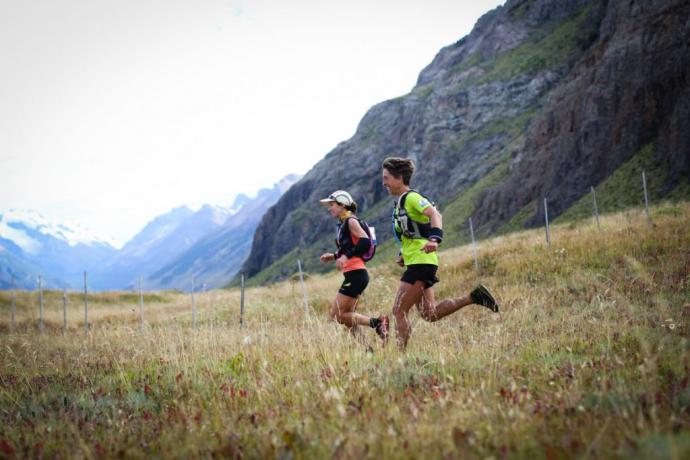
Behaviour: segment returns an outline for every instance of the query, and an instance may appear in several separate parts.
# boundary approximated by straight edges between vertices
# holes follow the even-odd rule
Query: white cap
[[[349,193],[343,190],[337,190],[329,195],[327,198],[319,200],[322,204],[326,205],[332,202],[335,202],[347,207],[347,206],[351,206],[354,201]]]

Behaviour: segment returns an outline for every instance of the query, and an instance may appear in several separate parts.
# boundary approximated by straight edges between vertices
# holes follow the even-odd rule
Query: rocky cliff
[[[411,184],[436,200],[444,214],[449,243],[458,242],[461,226],[471,214],[485,233],[500,231],[519,217],[519,226],[535,225],[542,221],[538,201],[548,194],[554,216],[564,211],[593,186],[601,182],[648,144],[654,141],[656,157],[672,171],[664,179],[663,190],[670,191],[688,177],[688,132],[682,122],[688,119],[689,92],[688,75],[689,7],[687,2],[678,0],[633,1],[555,0],[513,0],[481,17],[469,35],[441,50],[429,66],[423,70],[410,94],[373,106],[362,119],[354,136],[334,148],[266,213],[255,234],[252,249],[243,269],[251,276],[263,272],[262,281],[279,278],[293,271],[294,258],[301,255],[308,270],[321,270],[313,256],[330,244],[332,223],[317,201],[339,187],[351,191],[367,219],[376,225],[380,241],[391,237],[388,221],[390,201],[380,183],[380,162],[390,155],[414,158],[419,168]]]
[[[525,215],[524,224],[529,226],[543,223],[543,207],[532,204],[537,197],[548,197],[550,211],[557,215],[566,210],[593,185],[601,183],[623,163],[648,144],[655,143],[655,161],[667,163],[668,178],[662,186],[669,192],[690,175],[690,130],[685,127],[690,117],[690,3],[682,1],[612,1],[608,3],[605,15],[598,29],[597,38],[561,84],[552,93],[527,134],[525,142],[511,163],[511,174],[504,182],[485,193],[477,205],[478,220],[492,221],[495,227],[513,216],[525,206],[533,207]]]

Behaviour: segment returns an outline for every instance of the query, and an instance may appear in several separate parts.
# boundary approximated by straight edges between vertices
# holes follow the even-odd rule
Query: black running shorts
[[[344,280],[338,292],[349,297],[356,298],[365,290],[369,282],[369,277],[366,269],[360,269],[349,271],[344,273]]]
[[[415,264],[413,265],[408,265],[400,280],[410,284],[414,284],[418,281],[422,281],[426,284],[426,288],[431,287],[439,281],[438,277],[436,275],[438,266],[433,264]]]

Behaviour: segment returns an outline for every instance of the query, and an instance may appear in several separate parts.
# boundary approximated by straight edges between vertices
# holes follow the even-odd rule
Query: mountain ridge
[[[180,206],[153,218],[119,250],[94,234],[83,229],[78,231],[45,218],[40,213],[30,210],[0,212],[0,289],[13,289],[13,279],[19,289],[36,289],[38,275],[42,275],[44,288],[59,288],[80,289],[83,285],[83,273],[87,270],[89,290],[132,289],[140,276],[149,276],[177,263],[184,263],[190,252],[194,253],[197,243],[204,245],[206,240],[222,236],[224,226],[235,216],[230,228],[242,227],[244,238],[251,242],[251,235],[263,212],[300,176],[292,174],[284,177],[270,188],[260,189],[253,198],[245,194],[238,194],[229,208],[205,204],[195,211],[187,206]],[[237,244],[237,248],[225,248],[223,253],[238,269],[249,249],[250,243],[239,243],[229,234],[223,242],[215,241],[215,247]],[[212,288],[226,283],[236,271],[220,269],[208,259],[199,275],[213,277],[207,284]],[[147,280],[144,288],[187,289],[183,283],[169,284]],[[185,284],[190,280],[191,276],[184,279]]]
[[[498,233],[518,215],[523,216],[517,228],[539,225],[544,219],[536,202],[547,190],[547,178],[552,185],[567,184],[567,190],[552,196],[554,218],[589,190],[588,169],[564,160],[552,150],[567,146],[567,142],[539,143],[538,138],[550,135],[548,113],[558,113],[565,119],[558,93],[591,64],[612,77],[601,80],[601,91],[610,91],[612,82],[625,77],[607,60],[596,60],[607,52],[633,52],[640,40],[635,31],[645,30],[645,20],[651,17],[671,27],[657,32],[673,43],[673,34],[681,32],[675,42],[688,41],[687,6],[678,0],[661,0],[643,8],[635,2],[582,0],[563,1],[543,0],[512,0],[482,16],[469,35],[442,49],[421,73],[414,88],[406,95],[376,104],[364,114],[353,137],[331,149],[277,204],[266,213],[255,234],[252,251],[243,268],[253,278],[265,283],[291,275],[295,257],[299,256],[306,271],[324,271],[316,255],[330,246],[330,220],[316,203],[334,189],[348,189],[358,202],[364,216],[376,225],[380,241],[390,246],[389,201],[380,183],[381,163],[386,156],[411,157],[419,166],[411,184],[433,198],[447,217],[448,242],[461,240],[457,233],[470,215],[474,217],[479,235]],[[679,63],[675,70],[660,65],[678,85],[679,113],[686,114],[687,71],[679,71],[687,61],[688,51],[681,47],[661,58],[651,51],[645,62],[653,63],[670,55]],[[608,161],[607,176],[644,146],[643,142],[632,142],[616,157],[607,157],[607,151],[593,152],[588,158],[595,166]],[[688,152],[680,118],[669,117],[666,110],[655,113],[661,120],[672,119],[681,152]],[[688,166],[676,154],[677,178],[687,177]],[[587,94],[586,80],[581,80],[584,88],[571,89],[573,101]],[[608,32],[625,29],[619,41],[607,41]],[[565,173],[572,173],[574,181],[559,180]],[[670,177],[668,188],[672,188],[675,179]],[[616,112],[606,115],[616,121]],[[561,129],[569,125],[561,120]],[[650,100],[660,95],[654,91]],[[585,110],[584,126],[589,116]]]

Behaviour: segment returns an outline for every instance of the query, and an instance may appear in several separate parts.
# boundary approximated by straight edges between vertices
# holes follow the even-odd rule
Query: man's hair
[[[383,168],[385,169],[396,178],[402,177],[404,184],[409,186],[411,178],[415,168],[414,163],[411,159],[407,159],[395,157],[388,157],[383,162]]]

